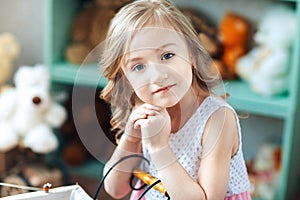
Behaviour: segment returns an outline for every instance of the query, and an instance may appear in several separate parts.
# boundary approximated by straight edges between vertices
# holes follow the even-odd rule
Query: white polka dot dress
[[[201,162],[202,153],[202,149],[201,142],[203,131],[209,117],[217,110],[222,107],[226,107],[231,109],[234,111],[226,102],[216,97],[208,96],[202,103],[193,115],[185,125],[175,134],[170,134],[169,138],[169,142],[170,146],[177,158],[179,162],[191,177],[195,181],[197,181],[197,175]],[[242,151],[241,132],[239,123],[238,118],[235,112],[234,112],[236,116],[240,141],[239,148],[237,154],[231,159],[230,168],[230,175],[228,188],[226,196],[230,196],[244,192],[248,190],[250,186],[246,169],[245,162]],[[167,199],[159,192],[154,189],[150,189],[145,196],[147,200],[154,200]],[[159,178],[157,171],[152,163],[148,166],[144,166],[145,168],[144,170],[148,172],[152,175]],[[143,148],[144,156],[151,161],[151,159],[147,150],[148,149]]]

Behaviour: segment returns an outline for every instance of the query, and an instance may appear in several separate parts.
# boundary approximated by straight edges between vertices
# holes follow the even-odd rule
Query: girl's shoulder
[[[223,116],[224,120],[226,118],[230,118],[231,121],[233,118],[237,119],[233,121],[236,121],[238,124],[238,116],[234,108],[227,103],[226,100],[221,97],[217,96],[210,95],[205,98],[200,105],[197,111],[198,115],[202,115],[206,125],[206,121],[207,121],[214,116]]]
[[[226,101],[226,100],[221,97],[213,95],[208,95],[210,96],[205,97],[203,101],[201,103],[198,109],[203,112],[213,112],[217,110],[222,107],[227,107],[233,110],[233,109]]]

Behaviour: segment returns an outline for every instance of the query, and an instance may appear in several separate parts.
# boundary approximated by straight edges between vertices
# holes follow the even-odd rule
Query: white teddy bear
[[[236,68],[238,75],[243,79],[249,82],[250,86],[254,92],[268,96],[282,93],[288,90],[288,86],[290,49],[296,34],[296,16],[293,10],[287,7],[278,5],[274,5],[267,11],[265,15],[259,23],[257,32],[254,36],[254,40],[256,45],[249,53],[238,60]]]
[[[48,69],[42,65],[38,65],[33,67],[27,66],[23,66],[19,68],[14,77],[15,87],[4,91],[0,97],[0,151],[7,151],[20,144],[27,148],[31,148],[34,152],[43,154],[48,153],[54,150],[58,147],[58,140],[53,132],[52,128],[56,128],[62,125],[67,116],[65,108],[52,100],[50,96],[50,75]]]

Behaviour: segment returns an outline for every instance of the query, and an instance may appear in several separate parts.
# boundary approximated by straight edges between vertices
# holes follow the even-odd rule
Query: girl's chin
[[[161,102],[150,103],[153,105],[164,108],[169,108],[175,106],[177,104],[178,104],[179,101],[159,101]]]
[[[169,108],[174,106],[180,102],[180,99],[176,96],[171,96],[170,98],[170,96],[166,98],[149,99],[145,99],[139,98],[143,101],[142,102],[157,106],[163,108]]]

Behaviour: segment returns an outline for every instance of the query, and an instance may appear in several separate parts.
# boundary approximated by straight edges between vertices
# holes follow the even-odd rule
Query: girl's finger
[[[144,119],[148,119],[149,116],[158,116],[160,113],[156,111],[150,111],[152,112],[140,113],[135,113],[131,118],[131,120],[134,124],[137,120]]]
[[[138,108],[150,109],[151,110],[161,111],[162,108],[158,106],[152,105],[147,103],[145,103],[143,104]]]
[[[134,128],[140,128],[145,127],[148,123],[149,125],[149,119],[141,119],[137,120],[134,124]]]
[[[136,121],[140,119],[146,119],[148,115],[145,113],[136,113],[131,116],[131,120],[134,124],[135,122]]]
[[[133,114],[141,114],[154,115],[157,111],[145,109],[140,109],[135,111],[134,110]]]

